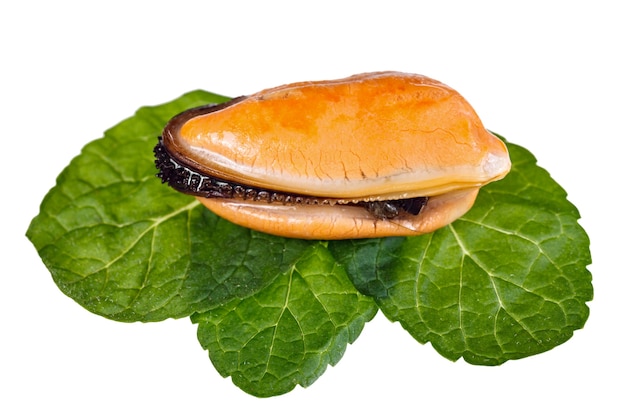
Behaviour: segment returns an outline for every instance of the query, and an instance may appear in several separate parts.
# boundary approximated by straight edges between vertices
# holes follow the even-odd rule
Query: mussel
[[[456,91],[442,83],[421,75],[393,72],[363,73],[339,80],[292,83],[238,98],[225,103],[190,109],[174,117],[165,127],[155,151],[158,176],[178,191],[196,196],[210,210],[229,221],[259,231],[287,237],[309,239],[343,239],[414,235],[431,232],[452,222],[470,209],[481,186],[504,177],[511,165],[506,145],[486,129],[469,103]]]

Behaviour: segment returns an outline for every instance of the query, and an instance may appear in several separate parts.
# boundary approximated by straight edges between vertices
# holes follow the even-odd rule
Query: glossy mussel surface
[[[470,208],[480,187],[505,175],[511,167],[505,144],[485,129],[471,106],[454,90],[442,83],[420,75],[391,72],[362,74],[338,80],[295,83],[266,90],[222,104],[191,109],[176,116],[167,125],[155,150],[160,178],[179,191],[194,195],[206,206],[217,214],[238,224],[265,232],[290,237],[314,239],[337,239],[419,234],[430,232],[458,218]]]

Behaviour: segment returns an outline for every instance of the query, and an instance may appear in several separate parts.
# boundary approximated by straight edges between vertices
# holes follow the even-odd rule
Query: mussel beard
[[[158,170],[157,177],[179,192],[203,198],[233,199],[290,205],[332,205],[336,204],[361,207],[379,219],[393,219],[403,214],[418,215],[426,207],[429,197],[419,197],[391,200],[358,201],[280,192],[280,191],[259,188],[224,180],[201,172],[171,155],[163,143],[162,138],[159,138],[159,143],[154,147],[155,163]]]

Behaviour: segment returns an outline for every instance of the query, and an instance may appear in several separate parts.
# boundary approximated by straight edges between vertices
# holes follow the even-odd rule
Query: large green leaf
[[[260,397],[277,395],[290,391],[298,384],[305,387],[313,383],[324,371],[328,364],[335,365],[342,356],[348,343],[352,343],[360,333],[365,323],[373,317],[378,309],[372,299],[359,293],[350,282],[343,268],[339,267],[324,245],[314,243],[293,265],[264,290],[240,301],[236,300],[216,309],[192,317],[194,322],[199,323],[198,336],[201,343],[208,351],[215,367],[224,376],[232,376],[233,382],[245,391]]]
[[[444,356],[454,360],[460,357],[471,363],[492,365],[546,351],[570,338],[574,330],[581,328],[589,315],[586,302],[592,299],[591,276],[586,267],[590,262],[589,239],[577,222],[579,215],[575,207],[566,200],[566,192],[542,169],[537,167],[534,157],[522,147],[508,144],[514,168],[506,178],[483,188],[472,210],[454,223],[431,234],[407,239],[370,240],[333,242],[330,248],[347,267],[357,287],[363,292],[374,296],[385,315],[393,321],[398,321],[421,343],[429,342]]]
[[[416,237],[319,242],[280,238],[241,228],[213,215],[191,197],[176,192],[156,179],[152,150],[164,124],[176,113],[199,104],[224,102],[227,98],[198,90],[164,105],[139,109],[138,113],[106,132],[104,138],[89,143],[59,176],[56,185],[46,196],[27,233],[60,290],[90,311],[118,321],[153,321],[191,316],[198,325],[198,337],[221,374],[232,378],[243,390],[259,396],[279,395],[298,385],[308,386],[341,357],[348,343],[352,343],[379,307],[387,317],[402,324],[420,343],[430,342],[444,357],[480,364],[496,364],[548,350],[570,338],[574,330],[582,328],[588,315],[587,303],[592,297],[591,276],[585,267],[590,263],[589,240],[577,221],[579,212],[566,200],[566,194],[535,161],[529,151],[508,143],[514,169],[505,179],[483,188],[473,209],[455,223],[429,235]]]
[[[44,199],[39,215],[33,219],[27,233],[60,289],[90,311],[118,321],[157,321],[188,316],[232,299],[244,297],[266,287],[308,244],[254,232],[231,224],[209,213],[194,198],[175,192],[157,179],[152,150],[167,120],[182,110],[202,104],[223,102],[227,98],[198,90],[162,106],[141,108],[135,115],[106,132],[104,138],[89,143],[60,175],[55,186]]]

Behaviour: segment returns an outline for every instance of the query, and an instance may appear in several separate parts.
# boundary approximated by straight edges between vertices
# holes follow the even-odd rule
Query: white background
[[[4,416],[47,415],[79,416],[182,415],[433,415],[625,415],[624,355],[624,210],[621,199],[624,188],[626,100],[624,11],[619,1],[343,1],[170,1],[76,2],[56,1],[4,2],[0,9],[0,101],[2,169],[0,311],[0,414]],[[151,324],[120,324],[89,313],[59,291],[24,234],[44,195],[55,184],[55,178],[84,145],[144,105],[156,105],[198,88],[234,97],[292,81],[338,78],[362,72],[388,69],[426,74],[453,86],[471,102],[488,128],[529,149],[567,191],[582,215],[581,223],[591,237],[595,294],[588,323],[570,341],[544,354],[494,367],[479,367],[443,359],[428,345],[421,345],[379,313],[336,367],[330,368],[313,386],[271,399],[252,398],[218,375],[196,340],[195,327],[187,319]]]

